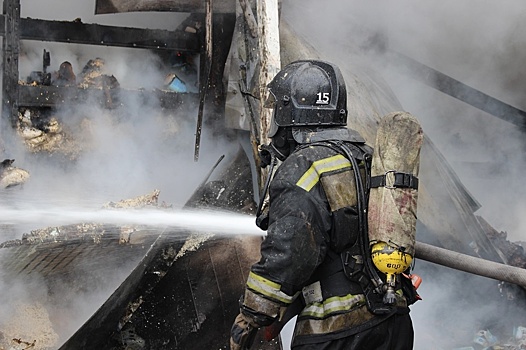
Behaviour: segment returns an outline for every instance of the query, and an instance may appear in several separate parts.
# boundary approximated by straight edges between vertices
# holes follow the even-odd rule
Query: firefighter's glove
[[[230,346],[231,350],[239,350],[250,349],[253,343],[259,328],[271,325],[277,319],[275,318],[258,312],[248,307],[243,304],[243,297],[240,298],[240,313],[236,318],[231,330]]]
[[[241,312],[236,318],[234,323],[231,329],[230,348],[232,350],[239,350],[250,349],[257,333],[260,327],[259,325],[255,323],[248,317]]]

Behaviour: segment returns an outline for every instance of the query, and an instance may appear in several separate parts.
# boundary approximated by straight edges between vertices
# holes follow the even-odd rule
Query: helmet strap
[[[275,153],[277,157],[280,161],[283,161],[294,151],[298,144],[294,139],[292,135],[292,129],[289,127],[280,127],[276,133],[272,138],[270,146]]]

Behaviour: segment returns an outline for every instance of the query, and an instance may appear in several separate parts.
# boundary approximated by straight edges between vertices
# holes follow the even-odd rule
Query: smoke
[[[406,110],[419,118],[425,131],[445,156],[467,188],[481,204],[480,214],[499,230],[508,232],[509,238],[514,241],[526,239],[522,229],[514,223],[519,219],[514,209],[523,201],[525,191],[519,180],[525,168],[523,132],[515,126],[448,96],[404,75],[397,63],[389,60],[388,51],[394,51],[403,54],[519,109],[526,110],[523,63],[526,53],[523,49],[526,40],[521,34],[524,30],[524,9],[520,1],[511,1],[504,5],[489,1],[449,1],[419,2],[406,0],[394,2],[385,1],[373,2],[348,1],[344,4],[337,1],[329,1],[320,6],[308,1],[304,6],[294,2],[284,4],[283,17],[294,24],[294,29],[315,46],[328,59],[353,62],[366,62],[368,66],[382,73]]]
[[[35,343],[34,349],[55,349],[74,333],[93,313],[121,283],[136,265],[140,257],[121,256],[122,261],[101,273],[101,269],[92,270],[87,267],[78,265],[74,266],[69,273],[80,276],[87,282],[81,286],[74,283],[70,275],[66,276],[55,276],[51,281],[48,276],[46,281],[37,274],[29,274],[15,278],[0,271],[0,288],[4,302],[0,307],[0,329],[4,338],[0,338],[0,344],[11,349],[27,348],[27,346],[16,347],[12,339],[18,339],[27,343]],[[6,256],[0,254],[0,260],[4,266]]]
[[[231,143],[217,136],[206,124],[206,115],[201,137],[199,161],[194,160],[197,109],[193,107],[181,108],[174,111],[160,108],[158,101],[127,97],[122,94],[118,109],[107,110],[96,101],[64,106],[52,114],[71,138],[72,148],[79,147],[78,156],[68,161],[58,154],[46,156],[31,153],[4,119],[0,119],[0,156],[15,159],[14,165],[29,171],[32,177],[23,187],[8,189],[0,193],[0,205],[11,208],[27,219],[29,213],[53,208],[52,216],[59,216],[68,211],[80,213],[92,213],[108,202],[144,195],[155,189],[160,190],[160,201],[182,207],[221,156],[225,155],[225,163],[237,151]],[[79,328],[122,282],[141,257],[137,256],[112,267],[102,275],[97,275],[87,266],[77,266],[76,274],[95,280],[90,290],[78,290],[77,286],[68,286],[67,280],[55,281],[64,288],[51,297],[48,293],[49,281],[40,281],[32,275],[29,280],[0,275],[0,290],[4,300],[0,313],[0,328],[4,331],[23,313],[24,320],[39,319],[44,326],[52,327],[60,341],[52,345],[57,347]],[[77,77],[90,59],[100,58],[104,59],[104,73],[115,77],[123,89],[152,91],[161,88],[167,72],[161,57],[147,50],[31,41],[23,41],[19,61],[20,80],[24,80],[33,71],[43,71],[43,50],[50,52],[51,60],[47,72],[56,72],[63,61],[70,62]],[[21,1],[21,17],[26,17],[69,21],[79,17],[84,23],[91,23],[157,29],[175,29],[186,15],[170,13],[141,13],[93,16],[94,2],[76,0],[67,2],[55,0],[37,4]],[[0,242],[21,237],[23,233],[42,228],[43,220],[24,220],[14,223],[0,222]],[[36,334],[18,334],[26,340],[32,341]],[[32,305],[34,310],[16,309],[16,305]],[[150,217],[143,220],[162,220],[157,217]],[[0,262],[4,267],[4,256],[0,254]],[[82,222],[87,218],[75,217]],[[41,341],[37,348],[45,346]]]
[[[298,6],[294,1],[284,5],[284,18],[294,24],[297,31],[329,58],[356,61],[365,62],[384,75],[405,109],[419,118],[426,133],[444,154],[467,188],[482,205],[479,213],[498,229],[508,232],[509,238],[515,241],[525,239],[522,229],[514,224],[519,220],[514,209],[523,202],[524,192],[520,179],[525,167],[523,132],[514,125],[490,115],[442,93],[404,75],[396,62],[390,62],[386,52],[393,51],[405,55],[517,108],[525,110],[523,64],[526,53],[523,49],[526,39],[522,36],[524,9],[519,1],[507,2],[505,6],[490,1],[434,2],[418,2],[405,0],[401,2],[380,1],[373,4],[355,1],[345,2],[329,1],[321,8],[315,5]],[[306,20],[295,21],[296,18],[310,18]]]
[[[295,30],[318,48],[328,60],[361,60],[383,74],[405,109],[419,118],[426,133],[443,153],[468,189],[482,206],[478,213],[496,228],[507,232],[511,240],[526,240],[523,233],[524,189],[521,182],[525,169],[523,135],[516,127],[449,97],[402,75],[382,54],[387,49],[404,54],[518,108],[526,109],[523,64],[525,60],[524,13],[522,2],[459,1],[336,1],[295,0],[282,2],[282,16],[294,25]],[[5,120],[0,119],[0,156],[17,159],[14,164],[30,171],[32,178],[23,188],[3,194],[1,199],[20,209],[47,207],[51,204],[81,209],[99,208],[104,202],[140,195],[155,189],[161,189],[161,200],[179,205],[185,201],[222,153],[230,151],[227,143],[211,137],[212,130],[203,130],[200,161],[193,162],[196,110],[190,110],[174,115],[166,111],[159,113],[154,101],[140,102],[131,100],[124,103],[129,107],[116,115],[92,103],[64,108],[56,117],[80,139],[90,146],[75,163],[66,165],[29,154],[16,135],[8,134]],[[430,339],[436,348],[450,346],[451,335],[470,341],[472,333],[458,334],[455,329],[484,327],[500,305],[497,295],[490,303],[479,293],[495,287],[491,281],[483,280],[467,292],[463,287],[467,277],[421,264],[416,267],[426,271],[420,293],[424,299],[413,306],[417,348],[430,348]],[[51,51],[51,71],[57,70],[62,61],[70,61],[78,74],[88,60],[98,57],[104,58],[106,71],[115,76],[123,88],[157,87],[165,74],[158,70],[159,58],[141,50],[80,46],[65,44],[25,42],[20,62],[21,80],[31,72],[42,68],[42,51]],[[174,30],[178,23],[178,15],[171,13],[148,13],[93,16],[94,2],[78,0],[67,2],[55,0],[40,5],[22,1],[22,17],[69,20],[80,17],[83,22]],[[67,337],[105,299],[127,272],[124,268],[108,279],[116,283],[89,295],[82,295],[85,303],[70,303],[83,310],[69,328],[60,330],[60,337]],[[0,286],[3,296],[12,296],[11,302],[39,299],[45,304],[45,294],[34,296],[34,291],[46,289],[34,279],[33,285],[2,280]],[[14,312],[6,301],[0,312],[2,322]],[[17,226],[14,235],[35,228],[25,225]]]
[[[160,189],[162,199],[178,206],[186,200],[220,156],[231,152],[229,144],[211,136],[214,131],[204,128],[202,137],[199,163],[193,161],[197,114],[197,109],[181,108],[176,111],[160,110],[158,101],[122,97],[117,103],[122,106],[115,110],[105,109],[96,101],[62,107],[54,115],[64,127],[81,149],[79,158],[67,165],[29,154],[18,138],[12,135],[3,135],[6,150],[4,156],[17,159],[15,165],[25,169],[34,175],[19,196],[27,194],[26,201],[71,201],[77,205],[99,205],[109,199],[115,200],[140,195],[155,189]],[[114,76],[123,89],[152,91],[161,88],[168,72],[161,57],[147,50],[43,42],[23,41],[19,65],[20,69],[20,79],[24,80],[33,71],[42,70],[42,59],[43,49],[51,53],[51,64],[47,72],[56,72],[63,61],[71,62],[74,71],[78,76],[88,61],[99,57],[104,60],[103,70],[105,74]],[[78,1],[79,8],[72,2],[67,5],[55,1],[42,9],[22,3],[22,16],[72,20],[72,12],[86,21],[125,26],[149,26],[159,29],[174,29],[179,22],[180,14],[153,13],[127,14],[97,17],[90,15],[85,3]]]
[[[355,1],[320,1],[284,1],[282,16],[298,33],[318,50],[326,60],[354,66],[364,65],[382,74],[406,111],[410,112],[421,121],[424,131],[445,157],[466,188],[482,206],[475,214],[482,216],[497,230],[507,232],[509,241],[526,241],[524,219],[525,189],[521,182],[526,167],[524,134],[518,127],[479,110],[440,92],[406,75],[396,61],[389,59],[389,52],[397,52],[420,62],[491,96],[522,110],[526,109],[524,69],[525,50],[524,23],[525,10],[522,1],[510,1],[503,3],[488,1]],[[502,311],[506,302],[496,289],[496,282],[480,277],[469,276],[443,267],[434,267],[424,262],[418,262],[415,271],[423,276],[424,281],[419,291],[424,299],[411,307],[415,329],[415,349],[448,349],[453,347],[474,346],[472,340],[476,331],[488,326],[492,332],[503,331],[510,336],[513,327],[525,321],[513,317],[522,311],[522,305],[506,314]],[[500,319],[507,329],[496,329]]]
[[[54,115],[71,138],[71,149],[78,149],[79,156],[66,164],[58,160],[58,156],[48,158],[28,153],[25,146],[15,137],[6,137],[12,141],[7,148],[8,156],[16,159],[16,165],[29,171],[33,176],[17,196],[30,203],[59,202],[75,206],[99,206],[107,201],[133,197],[159,189],[161,193],[161,200],[178,206],[183,204],[222,154],[230,155],[234,150],[227,142],[211,136],[213,131],[203,127],[199,162],[194,161],[194,155],[197,109],[183,107],[173,111],[160,108],[157,100],[149,100],[121,95],[118,108],[109,110],[100,105],[99,101],[88,101],[84,104],[67,105],[59,109]],[[52,61],[55,55],[61,58],[54,63],[53,70],[64,60],[71,62],[76,73],[80,72],[89,59],[100,57],[105,61],[104,72],[117,78],[121,87],[132,91],[140,88],[149,91],[162,86],[166,72],[159,69],[159,57],[149,52],[136,52],[141,50],[111,48],[67,51],[68,47],[49,45],[45,43],[25,44],[26,57],[21,60],[21,67],[27,67],[26,74],[33,70],[38,69],[43,48],[51,52]]]

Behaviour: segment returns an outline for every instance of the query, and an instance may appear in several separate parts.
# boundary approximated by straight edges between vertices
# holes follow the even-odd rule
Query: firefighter
[[[359,133],[347,127],[347,96],[345,83],[338,67],[328,62],[312,60],[303,60],[290,63],[278,73],[268,86],[270,94],[267,106],[273,108],[272,124],[269,133],[271,143],[260,152],[263,166],[280,164],[268,185],[269,202],[267,214],[261,214],[256,223],[268,233],[261,245],[261,259],[251,267],[244,294],[240,300],[240,312],[232,326],[230,344],[232,350],[249,348],[258,330],[263,327],[274,327],[297,315],[291,349],[349,349],[358,350],[387,349],[412,350],[414,334],[408,306],[415,301],[410,289],[405,295],[399,283],[395,301],[388,305],[382,302],[382,292],[376,283],[383,275],[374,269],[367,246],[367,218],[363,216],[367,208],[367,180],[372,150]]]

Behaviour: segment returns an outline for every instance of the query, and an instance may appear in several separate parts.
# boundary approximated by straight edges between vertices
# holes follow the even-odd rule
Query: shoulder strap
[[[369,188],[369,184],[363,184],[357,162],[348,144],[343,142],[331,142],[337,149],[340,149],[342,154],[350,160],[354,171],[357,186],[359,222],[360,231],[359,236],[359,246],[363,260],[363,265],[361,270],[348,270],[350,279],[357,281],[362,287],[368,308],[373,314],[380,315],[385,315],[393,312],[393,308],[383,303],[382,299],[384,282],[380,277],[373,264],[369,247],[368,225],[367,214],[367,193]],[[370,167],[366,166],[366,179],[370,179],[370,174],[371,154],[367,152],[364,158]],[[343,256],[347,252],[342,252],[342,259],[344,264],[344,272],[346,269],[346,263],[343,258]]]
[[[372,148],[364,144],[350,142],[348,141],[326,140],[311,143],[301,144],[293,151],[297,152],[298,150],[313,146],[318,146],[327,147],[337,152],[337,153],[344,154],[338,145],[344,145],[348,148],[350,153],[355,159],[362,160],[366,159],[368,156],[372,158]]]

